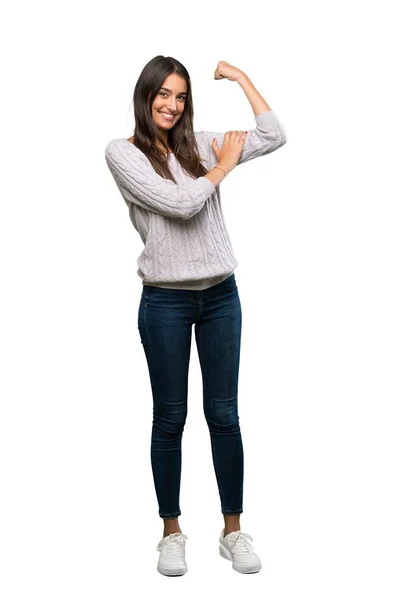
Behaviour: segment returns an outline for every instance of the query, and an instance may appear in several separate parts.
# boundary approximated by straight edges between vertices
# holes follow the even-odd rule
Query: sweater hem
[[[229,272],[229,273],[213,277],[196,280],[168,282],[169,281],[161,282],[153,282],[141,280],[143,286],[157,287],[167,289],[197,290],[202,290],[207,289],[222,282],[233,274],[234,270]]]

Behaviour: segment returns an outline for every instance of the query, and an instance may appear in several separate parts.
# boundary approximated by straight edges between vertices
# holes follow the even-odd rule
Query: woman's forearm
[[[257,90],[247,75],[244,72],[237,80],[237,82],[242,88],[252,107],[255,116],[267,111],[271,110],[267,103],[261,95]]]
[[[215,187],[219,184],[230,171],[232,169],[229,169],[227,165],[224,164],[219,162],[217,167],[213,167],[204,177],[211,181]]]

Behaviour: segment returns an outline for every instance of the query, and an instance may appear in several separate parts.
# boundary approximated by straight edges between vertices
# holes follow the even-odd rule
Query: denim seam
[[[147,319],[147,308],[150,301],[151,295],[151,288],[147,291],[147,295],[145,298],[144,310],[143,315],[144,322],[147,340],[147,342],[150,346],[150,339],[148,330]]]

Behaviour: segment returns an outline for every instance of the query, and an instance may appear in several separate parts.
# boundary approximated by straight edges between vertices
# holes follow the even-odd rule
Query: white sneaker
[[[155,549],[161,552],[160,553],[158,561],[157,570],[162,574],[168,576],[177,576],[185,574],[187,571],[187,565],[185,561],[185,540],[188,539],[187,536],[181,533],[174,533],[162,538]]]
[[[251,536],[241,531],[236,531],[224,536],[224,530],[223,528],[219,540],[220,544],[219,551],[220,555],[225,558],[232,561],[232,568],[241,573],[255,573],[261,570],[262,565],[260,559],[249,542],[248,540],[253,541]]]

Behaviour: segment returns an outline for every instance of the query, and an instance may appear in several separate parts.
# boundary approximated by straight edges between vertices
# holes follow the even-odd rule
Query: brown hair
[[[149,61],[143,69],[137,81],[134,91],[133,99],[135,123],[134,136],[134,145],[138,148],[147,156],[156,172],[163,177],[176,182],[168,166],[168,159],[164,152],[158,147],[156,141],[164,147],[168,154],[168,148],[165,144],[152,117],[152,104],[166,77],[172,73],[176,73],[187,82],[187,93],[183,112],[175,126],[168,131],[168,146],[172,149],[176,159],[189,176],[195,178],[205,175],[208,171],[202,163],[193,129],[193,103],[190,78],[187,70],[179,61],[171,57],[165,57],[159,54]]]

